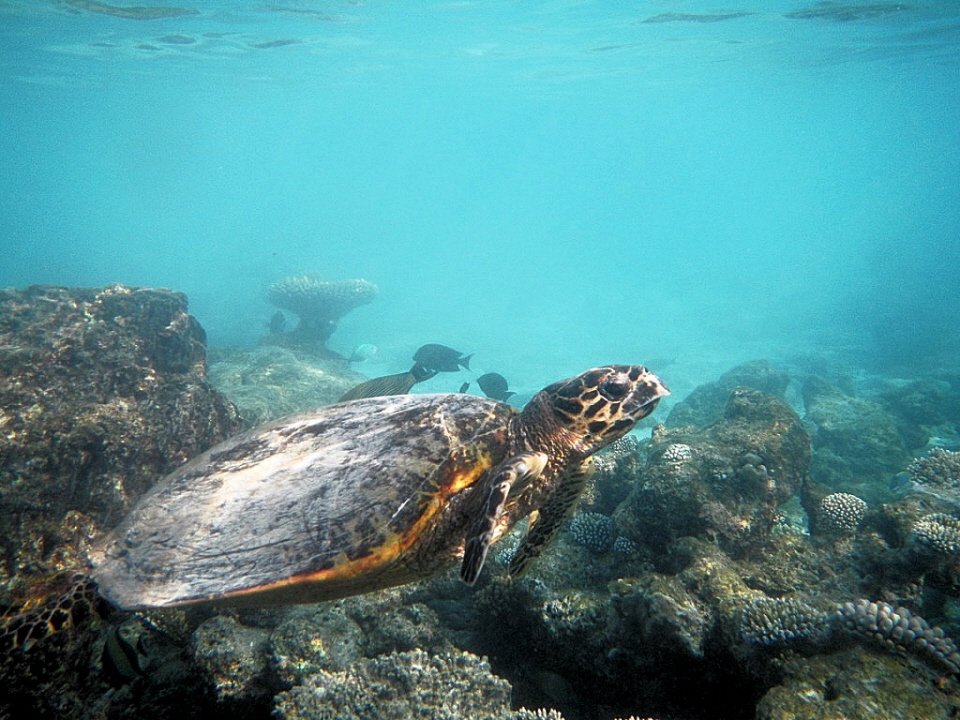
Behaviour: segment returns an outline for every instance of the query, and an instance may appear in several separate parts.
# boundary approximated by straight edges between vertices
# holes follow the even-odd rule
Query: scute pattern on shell
[[[844,534],[851,534],[856,531],[867,510],[867,503],[857,496],[849,493],[838,492],[826,495],[821,501],[819,507],[819,520],[825,528]]]

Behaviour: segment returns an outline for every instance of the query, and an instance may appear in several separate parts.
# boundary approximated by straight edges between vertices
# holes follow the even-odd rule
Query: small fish
[[[445,372],[456,372],[462,367],[469,370],[469,361],[473,354],[464,356],[459,352],[447,346],[432,343],[421,346],[412,358],[424,367],[430,370]]]
[[[428,370],[417,362],[408,372],[374,378],[356,386],[339,398],[338,402],[343,402],[365,398],[403,394],[408,393],[413,385],[431,378],[436,375],[437,371]]]
[[[460,388],[458,392],[462,394],[462,393],[466,393],[469,388],[470,384],[469,382],[464,382],[460,387]]]
[[[889,482],[889,490],[900,493],[904,493],[910,490],[912,485],[911,475],[905,471],[898,473],[891,478]]]
[[[506,379],[501,375],[497,373],[486,373],[478,378],[477,382],[484,394],[489,398],[504,402],[515,393],[507,390],[508,384]]]
[[[268,323],[268,328],[271,334],[279,334],[283,332],[286,326],[286,316],[280,311],[276,311]]]
[[[147,654],[143,644],[143,635],[134,633],[129,627],[119,626],[109,630],[106,637],[101,657],[103,669],[114,685],[119,686],[130,682],[146,675]],[[136,634],[136,641],[131,640]]]
[[[378,351],[377,346],[367,343],[356,346],[348,359],[348,363],[360,363],[374,356]]]

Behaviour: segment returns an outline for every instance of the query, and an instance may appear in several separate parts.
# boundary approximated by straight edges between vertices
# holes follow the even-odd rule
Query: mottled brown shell
[[[517,411],[508,405],[483,398],[461,395],[409,395],[364,399],[286,418],[235,437],[188,463],[154,487],[92,557],[93,574],[106,598],[124,608],[162,607],[213,601],[262,604],[319,601],[395,585],[431,575],[454,560],[459,553],[479,494],[472,492],[488,471],[514,450],[507,430]]]

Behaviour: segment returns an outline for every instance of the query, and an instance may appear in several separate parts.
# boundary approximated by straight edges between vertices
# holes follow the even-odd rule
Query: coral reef
[[[889,384],[881,404],[853,396],[855,383],[809,394],[816,474],[810,478],[811,442],[802,421],[783,399],[789,377],[763,363],[750,363],[692,396],[673,427],[656,427],[648,440],[629,435],[595,457],[596,470],[575,516],[527,576],[510,580],[503,571],[486,574],[470,589],[452,573],[410,586],[318,605],[219,612],[211,608],[108,619],[51,637],[0,665],[0,679],[10,699],[0,703],[0,717],[13,717],[18,704],[64,720],[98,717],[230,716],[235,718],[474,717],[527,720],[659,717],[686,720],[721,717],[769,720],[884,717],[945,720],[960,713],[954,678],[960,659],[953,643],[960,592],[960,522],[950,496],[955,454],[937,450],[909,465],[911,488],[893,499],[840,492],[834,482],[865,477],[872,450],[856,442],[847,447],[830,433],[859,427],[876,439],[880,457],[897,444],[887,433],[895,404],[916,395],[916,410],[896,414],[896,432],[920,438],[930,392]],[[286,348],[263,347],[251,352],[227,350],[211,353],[210,378],[237,401],[247,424],[328,402],[356,381],[340,360],[306,359]],[[101,528],[101,520],[75,508],[55,527],[61,548],[78,546]],[[518,527],[495,547],[488,562],[505,565],[522,534]],[[49,556],[55,569],[80,552],[64,549]],[[94,467],[87,482],[114,481]],[[805,510],[812,534],[801,528]]]
[[[379,290],[374,283],[361,279],[326,281],[307,275],[285,277],[268,288],[268,299],[273,305],[296,314],[299,319],[298,326],[289,333],[272,335],[269,339],[270,344],[281,344],[326,355],[325,343],[336,329],[339,321],[344,315],[359,306],[368,303],[378,294]]]
[[[760,391],[740,387],[730,394],[723,419],[701,429],[686,427],[670,429],[659,426],[654,429],[647,461],[641,470],[629,496],[616,510],[614,517],[622,533],[638,544],[660,549],[674,539],[687,535],[716,539],[729,553],[740,553],[769,533],[775,521],[777,505],[794,495],[810,464],[810,441],[799,417],[784,401]]]
[[[359,661],[343,671],[320,671],[305,678],[303,683],[277,696],[275,716],[284,720],[368,720],[374,707],[376,717],[386,720],[412,720],[416,718],[468,718],[480,720],[506,720],[514,715],[510,710],[510,684],[492,674],[486,661],[467,652],[431,654],[419,649]]]

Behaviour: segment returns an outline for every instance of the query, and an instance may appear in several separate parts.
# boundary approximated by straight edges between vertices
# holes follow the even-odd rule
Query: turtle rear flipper
[[[483,566],[496,529],[512,487],[516,485],[523,485],[539,476],[543,471],[548,461],[548,455],[538,452],[527,452],[507,459],[492,474],[489,491],[481,509],[481,514],[474,526],[466,543],[460,574],[463,581],[470,585],[475,583]]]
[[[539,557],[552,540],[565,520],[572,513],[581,494],[594,470],[592,459],[588,458],[564,476],[557,489],[541,509],[536,520],[531,526],[510,562],[508,572],[511,577],[518,577],[524,574],[534,560]]]

